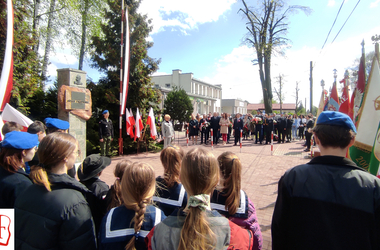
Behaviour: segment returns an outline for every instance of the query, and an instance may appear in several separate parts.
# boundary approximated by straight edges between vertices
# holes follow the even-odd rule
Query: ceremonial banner
[[[328,104],[328,110],[333,111],[338,111],[339,109],[339,99],[336,84],[336,82],[334,82],[333,85],[330,95],[329,101]]]
[[[380,172],[379,174],[380,168],[379,169],[380,161],[380,122],[378,128],[376,135],[373,146],[372,151],[370,162],[369,172],[375,175],[379,178],[380,178]]]
[[[14,31],[13,24],[14,17],[13,10],[13,4],[11,0],[7,0],[7,29],[5,49],[3,65],[0,81],[0,108],[1,112],[5,106],[5,104],[9,102],[11,96],[11,92],[13,85],[13,51],[12,53],[13,45],[13,29]]]
[[[345,79],[341,81],[344,84],[343,91],[341,99],[341,104],[339,108],[339,112],[345,113],[345,114],[349,115],[350,105],[350,100],[348,92],[348,86],[347,88],[348,83],[346,83],[346,79]],[[351,118],[352,120],[352,117]]]
[[[318,108],[316,119],[317,121],[318,119],[318,118],[321,112],[323,112],[325,107],[325,90],[323,90],[321,96],[320,102]]]
[[[355,91],[355,96],[354,100],[351,100],[354,102],[353,115],[353,120],[356,126],[357,126],[358,116],[360,111],[359,110],[362,104],[363,95],[365,88],[366,85],[365,78],[364,58],[365,58],[363,54],[360,60],[360,61],[360,63],[358,73],[358,79]]]
[[[374,140],[377,132],[380,119],[380,75],[379,64],[375,56],[373,59],[372,66],[368,82],[363,97],[362,104],[360,108],[361,111],[358,117],[357,122],[357,133],[356,140],[354,144],[350,149],[350,158],[359,166],[369,171],[372,149],[374,144]],[[378,171],[374,170],[373,174],[376,175]]]

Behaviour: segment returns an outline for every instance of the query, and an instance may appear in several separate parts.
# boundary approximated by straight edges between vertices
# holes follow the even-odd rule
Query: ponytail
[[[211,229],[209,224],[206,218],[206,212],[196,207],[188,207],[188,213],[184,222],[181,232],[180,242],[177,250],[195,249],[193,250],[210,249],[214,249],[216,241],[215,235]]]
[[[241,178],[241,172],[242,166],[240,160],[237,156],[230,152],[226,152],[218,157],[219,166],[223,176],[224,182],[222,191],[226,197],[225,207],[228,211],[231,216],[236,213],[240,203]]]
[[[133,236],[126,246],[125,249],[126,250],[136,250],[135,245],[135,241],[138,240],[139,234],[139,232],[143,223],[144,217],[146,210],[147,205],[149,201],[148,200],[144,200],[140,202],[138,206],[136,206],[135,214],[134,219],[134,228],[135,232]]]
[[[45,169],[39,165],[32,167],[29,176],[35,184],[45,186],[45,187],[50,193],[51,189],[51,185],[48,179],[47,173]]]
[[[107,208],[107,211],[111,210],[112,208],[120,206],[123,203],[121,195],[121,188],[120,179],[117,178],[112,186],[110,190],[110,202]]]

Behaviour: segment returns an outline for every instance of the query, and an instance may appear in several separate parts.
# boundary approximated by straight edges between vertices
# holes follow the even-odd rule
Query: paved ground
[[[179,133],[175,141],[178,144],[186,151],[194,147],[204,147],[212,151],[215,156],[219,156],[222,152],[231,151],[237,154],[240,158],[243,164],[242,183],[242,188],[248,195],[253,202],[255,206],[264,241],[263,245],[263,249],[271,249],[271,232],[270,228],[273,211],[277,195],[277,185],[278,181],[285,171],[294,166],[308,162],[310,159],[309,154],[304,152],[303,142],[296,142],[281,144],[274,143],[274,152],[271,156],[271,145],[266,145],[254,144],[254,141],[250,140],[243,141],[242,148],[228,144],[225,146],[219,144],[212,149],[210,145],[204,146],[205,145],[190,146],[186,147],[186,142],[184,133]],[[139,153],[141,154],[116,157],[112,157],[112,163],[110,167],[106,168],[101,177],[107,184],[111,185],[115,179],[113,173],[114,168],[118,161],[125,159],[133,161],[141,161],[150,164],[155,170],[157,176],[163,174],[163,168],[159,159],[159,153]]]

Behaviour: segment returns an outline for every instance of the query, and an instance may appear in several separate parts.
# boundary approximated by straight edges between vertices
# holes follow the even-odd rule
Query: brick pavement
[[[254,203],[257,215],[263,236],[263,249],[271,249],[271,232],[270,228],[273,211],[277,194],[277,182],[286,170],[300,164],[304,164],[310,160],[308,153],[303,152],[304,148],[302,146],[303,142],[296,142],[281,144],[274,143],[274,153],[272,157],[270,150],[270,145],[266,145],[254,144],[254,141],[250,140],[243,141],[243,146],[240,154],[240,148],[232,144],[228,144],[224,146],[220,143],[212,149],[210,144],[206,146],[200,145],[186,147],[186,142],[184,133],[179,133],[175,142],[181,146],[186,152],[194,147],[203,147],[212,151],[215,156],[219,156],[222,152],[229,151],[236,153],[241,160],[243,165],[242,180],[242,188]],[[110,185],[115,181],[113,173],[114,168],[118,161],[125,159],[133,161],[141,161],[150,164],[154,169],[157,176],[163,175],[163,168],[159,159],[159,153],[141,153],[139,154],[113,157],[111,165],[104,170],[100,178]]]

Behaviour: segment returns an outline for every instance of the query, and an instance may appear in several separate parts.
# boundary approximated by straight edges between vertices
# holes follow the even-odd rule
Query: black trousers
[[[216,145],[217,145],[219,138],[219,134],[220,134],[218,130],[219,129],[213,129],[213,144]]]
[[[288,127],[286,131],[287,141],[291,141],[292,137],[292,129],[290,128],[289,130]]]
[[[304,131],[304,127],[299,127],[299,137],[302,139],[304,139],[305,135]]]
[[[255,138],[256,136],[256,144],[258,141],[258,139],[261,144],[263,140],[263,129],[262,125],[256,125]]]
[[[284,144],[286,134],[286,130],[282,129],[279,129],[278,132],[278,143],[283,142]]]
[[[201,133],[201,144],[204,143],[206,144],[207,140],[206,137],[207,139],[206,129],[204,128],[202,128]]]
[[[240,144],[240,130],[239,129],[235,129],[234,131],[235,145]]]
[[[268,128],[264,131],[266,131],[266,143],[271,143],[271,134],[272,130],[269,128]]]
[[[312,133],[309,133],[307,130],[305,133],[306,141],[307,149],[310,149],[311,145],[311,141]]]

